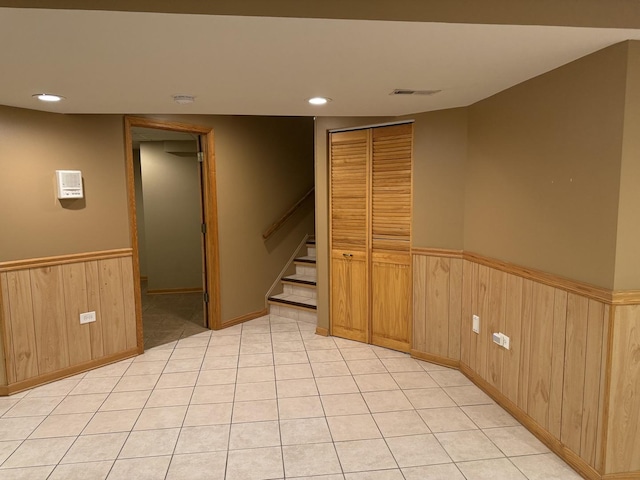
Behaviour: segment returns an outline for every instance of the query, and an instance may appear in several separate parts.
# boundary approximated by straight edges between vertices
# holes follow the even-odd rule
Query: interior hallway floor
[[[0,477],[4,480],[180,479],[254,479],[313,478],[327,480],[502,480],[541,480],[581,478],[459,372],[421,361],[395,351],[341,339],[314,335],[315,325],[275,316],[267,316],[220,331],[207,331],[150,349],[136,358],[129,359],[0,400]]]
[[[188,337],[195,334],[209,331],[204,326],[203,293],[155,294],[151,295],[147,294],[147,281],[141,281],[144,344],[147,349]]]

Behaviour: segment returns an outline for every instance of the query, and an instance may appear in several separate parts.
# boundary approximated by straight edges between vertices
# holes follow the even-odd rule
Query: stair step
[[[284,294],[279,295],[271,296],[268,300],[270,304],[282,305],[299,308],[304,310],[311,311],[317,311],[316,301],[315,299],[297,296],[288,295]]]
[[[281,283],[296,286],[307,288],[316,288],[316,280],[304,280],[288,277],[284,277],[281,279]]]
[[[316,257],[312,256],[305,256],[301,257],[295,258],[294,263],[315,265],[316,263]]]
[[[307,240],[306,244],[309,245],[315,246],[316,242],[315,241],[315,237],[311,237]]]

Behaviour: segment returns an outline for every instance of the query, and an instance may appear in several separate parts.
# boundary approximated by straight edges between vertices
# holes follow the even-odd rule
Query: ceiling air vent
[[[440,90],[422,90],[402,89],[394,89],[389,95],[416,95],[429,96],[434,95],[442,91]]]

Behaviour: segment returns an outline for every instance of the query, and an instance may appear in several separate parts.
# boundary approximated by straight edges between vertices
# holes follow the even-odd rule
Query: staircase
[[[306,242],[307,255],[294,259],[295,274],[285,276],[280,279],[283,289],[283,293],[268,297],[269,310],[270,314],[316,324],[317,320],[316,305],[316,257],[315,240],[311,239]]]

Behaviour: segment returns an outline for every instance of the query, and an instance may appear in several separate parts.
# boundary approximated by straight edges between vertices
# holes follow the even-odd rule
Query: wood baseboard
[[[80,364],[60,370],[35,377],[8,385],[7,387],[0,387],[0,395],[9,395],[65,378],[128,358],[136,356],[139,354],[137,347],[125,351]]]
[[[568,449],[562,442],[541,426],[531,417],[489,383],[476,374],[470,367],[463,363],[460,363],[460,371],[482,390],[506,410],[542,442],[568,464],[583,476],[589,480],[602,480],[603,476],[574,452]],[[625,476],[620,478],[630,479],[634,477]]]
[[[620,473],[606,474],[602,476],[602,480],[640,480],[640,471],[634,471],[636,472]]]
[[[316,333],[317,335],[326,336],[324,337],[329,336],[329,330],[326,328],[320,327],[316,327]]]
[[[459,369],[460,365],[460,361],[427,353],[412,349],[409,353],[410,353],[411,357],[421,360],[447,367]]]
[[[230,327],[236,325],[267,315],[267,310],[265,307],[264,309],[246,314],[232,319],[222,323],[219,329],[214,330],[218,330]]]

